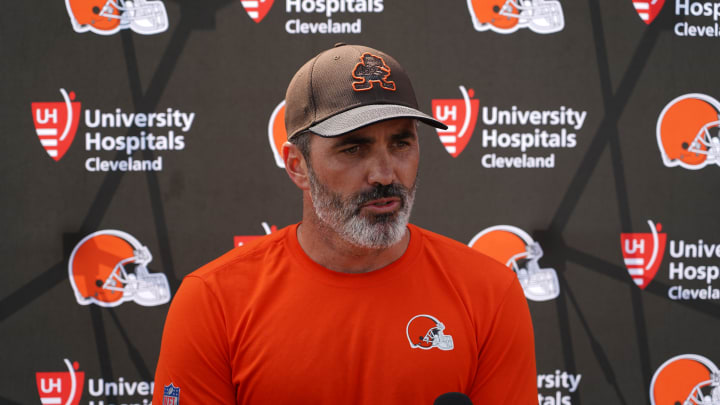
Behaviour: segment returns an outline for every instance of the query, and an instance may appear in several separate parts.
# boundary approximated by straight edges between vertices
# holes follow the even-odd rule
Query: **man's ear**
[[[289,142],[285,142],[282,147],[282,152],[286,171],[291,180],[296,184],[296,186],[302,190],[309,190],[308,169],[307,162],[298,147]]]

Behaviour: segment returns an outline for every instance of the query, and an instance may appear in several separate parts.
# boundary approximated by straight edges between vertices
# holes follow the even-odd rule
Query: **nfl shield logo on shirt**
[[[163,398],[162,405],[179,405],[179,397],[180,387],[175,387],[172,383],[169,385],[164,387],[164,393]]]

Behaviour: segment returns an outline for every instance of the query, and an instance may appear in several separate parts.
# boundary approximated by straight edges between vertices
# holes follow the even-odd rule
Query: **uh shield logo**
[[[274,0],[242,0],[241,3],[246,11],[250,18],[257,23],[260,23],[265,17],[271,8]]]
[[[650,391],[651,405],[720,405],[720,372],[715,364],[710,360],[703,356],[695,354],[684,354],[673,357],[661,365],[655,373],[651,382]]]
[[[621,241],[622,253],[624,258],[624,262],[628,272],[637,286],[644,290],[655,276],[663,257],[667,238],[665,233],[660,233],[662,226],[659,222],[656,226],[651,220],[647,221],[652,233],[621,233]]]
[[[36,380],[38,392],[42,404],[78,405],[83,392],[84,382],[84,372],[78,371],[79,367],[78,362],[71,363],[68,359],[63,359],[68,371],[66,372],[36,372]]]
[[[479,101],[474,98],[474,89],[467,90],[462,86],[458,86],[463,99],[432,99],[432,109],[434,118],[442,122],[449,127],[446,130],[436,129],[438,135],[446,150],[452,157],[456,158],[464,150],[473,134],[476,124],[479,107]]]
[[[632,0],[633,5],[636,11],[642,20],[648,25],[656,18],[663,6],[665,0]]]
[[[81,109],[81,103],[74,101],[76,96],[74,92],[67,93],[65,89],[59,89],[63,98],[63,102],[33,102],[31,105],[35,130],[41,144],[52,159],[59,161],[66,153],[73,141],[78,127]]]
[[[272,150],[276,165],[280,168],[285,168],[282,153],[282,146],[287,140],[287,134],[284,123],[285,119],[285,99],[276,106],[271,115],[268,125],[268,137],[271,149]]]

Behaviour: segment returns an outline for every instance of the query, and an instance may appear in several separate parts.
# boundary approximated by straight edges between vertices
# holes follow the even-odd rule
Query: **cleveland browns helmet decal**
[[[539,244],[531,238],[529,234],[517,227],[506,225],[496,225],[488,228],[480,232],[470,241],[469,246],[499,261],[515,271],[527,298],[534,301],[546,301],[556,298],[559,294],[559,283],[556,272],[553,268],[540,268],[538,261],[543,255],[543,251]]]
[[[94,304],[105,307],[115,307],[126,301],[133,301],[142,306],[155,306],[170,302],[170,290],[167,278],[163,273],[150,273],[146,267],[152,260],[152,256],[148,248],[140,243],[136,238],[126,232],[115,230],[102,230],[88,235],[79,242],[72,251],[68,265],[69,279],[78,303],[84,305]]]
[[[657,140],[664,165],[668,167],[680,166],[686,169],[697,170],[711,164],[720,164],[720,102],[709,96],[697,93],[693,93],[678,97],[668,103],[659,116],[656,129]]]
[[[651,382],[650,391],[651,405],[720,405],[720,372],[715,364],[704,356],[693,354],[684,354],[673,357],[661,365],[655,373]]]
[[[406,327],[406,335],[411,347],[424,350],[428,350],[435,348],[445,351],[453,350],[454,346],[452,336],[444,334],[445,327],[443,323],[433,316],[424,314],[412,317]]]
[[[139,34],[148,35],[162,33],[168,29],[168,18],[164,3],[158,0],[65,0],[67,11],[70,17],[73,28],[76,32],[81,33],[90,31],[102,35],[112,35],[123,29],[129,29]]]
[[[498,33],[507,34],[514,32],[521,28],[527,28],[537,33],[548,34],[560,31],[564,28],[564,15],[560,3],[555,0],[467,0],[468,7],[471,15],[474,27],[478,31],[484,31],[491,30]]]

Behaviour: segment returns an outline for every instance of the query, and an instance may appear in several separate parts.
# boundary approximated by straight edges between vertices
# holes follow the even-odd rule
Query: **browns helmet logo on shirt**
[[[444,333],[445,327],[443,323],[433,316],[424,314],[412,317],[406,327],[406,335],[410,344],[411,348],[416,348],[424,350],[428,350],[435,348],[445,351],[453,350],[454,344],[452,336]]]

